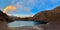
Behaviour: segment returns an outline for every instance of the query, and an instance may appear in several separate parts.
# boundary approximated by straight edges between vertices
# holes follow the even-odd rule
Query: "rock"
[[[7,14],[6,14],[1,11],[0,12],[0,30],[8,30],[7,22],[8,23],[12,21]]]
[[[44,30],[60,30],[60,22],[49,22],[49,24],[44,25],[43,29],[44,27]]]
[[[7,22],[6,21],[7,21],[6,18],[8,19],[7,16],[2,11],[0,11],[0,30],[7,30]],[[6,18],[5,18],[6,17]]]

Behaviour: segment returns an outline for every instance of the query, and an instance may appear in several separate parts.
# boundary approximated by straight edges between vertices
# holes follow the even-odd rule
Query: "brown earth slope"
[[[56,8],[51,10],[45,11],[40,12],[35,15],[34,15],[33,19],[36,20],[45,21],[49,22],[50,21],[60,21],[60,6],[56,7]]]

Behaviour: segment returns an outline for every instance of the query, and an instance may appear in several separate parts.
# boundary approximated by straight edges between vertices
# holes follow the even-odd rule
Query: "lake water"
[[[30,26],[34,26],[42,24],[46,24],[46,22],[36,21],[15,21],[7,24],[9,25],[7,26],[12,27],[19,27]]]

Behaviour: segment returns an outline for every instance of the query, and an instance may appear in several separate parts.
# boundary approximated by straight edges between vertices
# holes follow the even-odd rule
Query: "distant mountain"
[[[28,17],[22,18],[14,16],[9,16],[9,18],[10,18],[14,21],[30,21],[34,18],[32,17]]]

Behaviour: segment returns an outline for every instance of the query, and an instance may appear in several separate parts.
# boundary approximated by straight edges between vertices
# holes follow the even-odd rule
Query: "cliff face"
[[[33,16],[34,21],[35,20],[44,21],[50,22],[48,21],[60,21],[60,6],[56,7],[56,8],[52,10],[44,11],[40,12]]]

